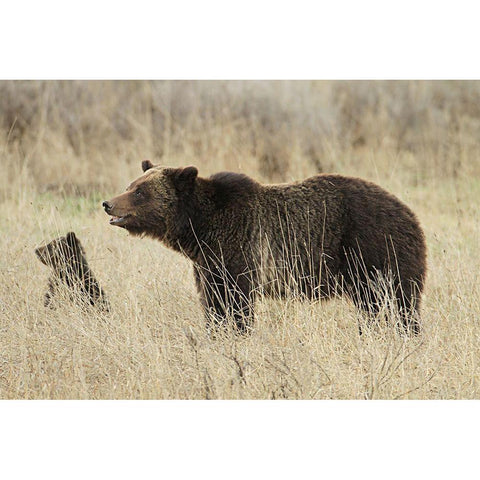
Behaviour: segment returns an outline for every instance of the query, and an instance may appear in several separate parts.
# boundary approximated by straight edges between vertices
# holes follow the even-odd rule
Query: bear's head
[[[125,192],[102,204],[107,214],[111,216],[110,224],[124,228],[134,235],[148,235],[162,240],[178,226],[179,220],[178,216],[185,211],[178,206],[193,192],[198,173],[197,168],[192,166],[181,168],[154,166],[148,159],[142,162],[143,175],[128,186]]]
[[[66,235],[53,240],[49,243],[35,249],[35,253],[41,262],[58,272],[74,268],[81,268],[83,258],[85,253],[81,244],[73,231],[66,234]]]

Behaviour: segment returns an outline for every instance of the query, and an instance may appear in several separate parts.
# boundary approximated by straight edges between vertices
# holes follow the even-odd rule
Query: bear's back
[[[399,277],[413,279],[421,286],[426,270],[426,249],[424,236],[415,214],[400,200],[376,184],[357,178],[338,175],[321,174],[296,183],[261,186],[258,196],[258,212],[257,219],[261,233],[259,237],[264,259],[268,257],[264,252],[271,252],[272,261],[284,263],[297,258],[303,272],[311,270],[313,265],[325,262],[327,270],[347,275],[347,269],[352,268],[351,261],[346,259],[346,254],[352,253],[365,269],[398,270]]]

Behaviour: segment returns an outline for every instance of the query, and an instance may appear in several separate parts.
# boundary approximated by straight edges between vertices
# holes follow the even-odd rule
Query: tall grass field
[[[56,81],[0,81],[0,399],[480,399],[480,82],[454,81]],[[319,173],[337,173],[371,180],[396,195],[416,213],[427,238],[428,268],[421,315],[422,332],[418,337],[406,336],[387,323],[358,333],[359,312],[347,298],[324,302],[259,299],[253,333],[243,337],[227,330],[215,338],[207,335],[190,261],[153,240],[131,237],[125,230],[111,227],[100,203],[124,191],[128,184],[142,173],[140,163],[145,159],[167,166],[196,165],[202,177],[224,170],[244,173],[264,183],[292,182]],[[110,313],[72,303],[67,289],[60,290],[54,309],[43,306],[50,270],[35,257],[35,247],[73,230],[84,246],[89,264],[112,305]]]

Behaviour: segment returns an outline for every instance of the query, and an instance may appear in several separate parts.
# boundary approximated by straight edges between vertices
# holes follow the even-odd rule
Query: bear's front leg
[[[51,278],[49,278],[48,285],[48,289],[44,296],[44,306],[46,307],[53,308],[53,304],[52,302],[55,292],[55,282],[56,281]]]
[[[206,268],[196,264],[194,268],[195,281],[202,305],[204,309],[206,317],[208,329],[223,327],[232,322],[237,331],[242,334],[249,333],[252,327],[254,312],[252,290],[252,282],[247,274],[232,275],[226,268]]]

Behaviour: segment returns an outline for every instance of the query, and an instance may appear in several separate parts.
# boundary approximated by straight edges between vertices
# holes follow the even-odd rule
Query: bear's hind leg
[[[400,326],[404,333],[416,336],[420,334],[420,296],[416,287],[412,286],[407,292],[401,289],[397,293],[397,304],[401,323]]]
[[[347,289],[348,295],[352,300],[357,308],[363,313],[366,318],[366,324],[369,326],[377,322],[380,311],[380,305],[376,294],[374,290],[364,283],[358,284]],[[358,324],[359,336],[363,335],[363,322],[359,319]]]

